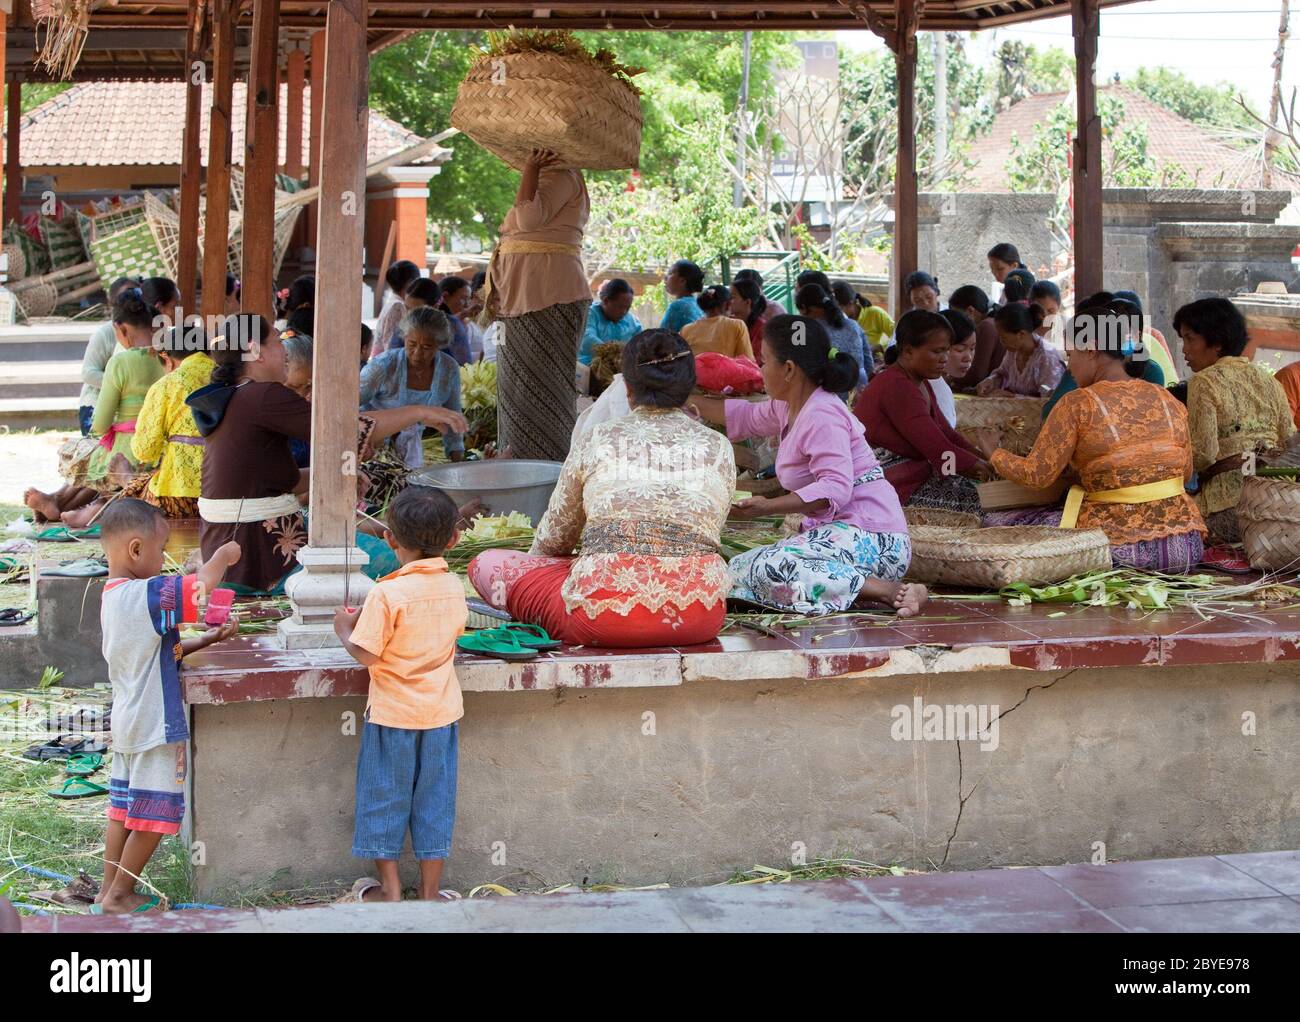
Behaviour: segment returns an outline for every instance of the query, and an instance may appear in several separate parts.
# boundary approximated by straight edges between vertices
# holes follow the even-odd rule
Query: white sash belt
[[[199,497],[198,504],[200,518],[211,523],[247,523],[271,520],[300,512],[303,507],[294,494],[283,494],[274,497],[254,498],[216,499]]]

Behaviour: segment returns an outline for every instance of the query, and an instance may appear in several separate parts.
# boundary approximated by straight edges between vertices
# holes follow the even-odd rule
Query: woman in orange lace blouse
[[[1205,525],[1199,510],[1182,486],[1192,476],[1192,454],[1185,408],[1164,388],[1132,377],[1121,330],[1109,331],[1109,314],[1084,312],[1072,322],[1067,350],[1070,370],[1080,388],[1063,396],[1049,415],[1030,453],[1022,458],[988,443],[990,464],[1004,478],[1032,488],[1044,488],[1057,479],[1068,466],[1077,473],[1084,495],[1077,516],[1077,528],[1100,528],[1108,534],[1114,564],[1168,572],[1185,572],[1201,561]],[[985,524],[1061,524],[1062,508],[987,514]]]
[[[726,437],[691,418],[682,409],[695,384],[694,358],[688,344],[676,333],[656,328],[634,335],[624,346],[622,367],[632,411],[624,417],[598,425],[574,443],[529,553],[494,550],[478,555],[467,568],[471,583],[488,602],[570,644],[610,647],[645,647],[691,645],[713,640],[723,625],[730,578],[719,544],[735,485],[734,455]]]

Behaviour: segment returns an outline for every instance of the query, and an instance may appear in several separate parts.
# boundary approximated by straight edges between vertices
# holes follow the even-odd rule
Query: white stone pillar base
[[[278,633],[281,644],[287,649],[309,649],[341,646],[340,642],[333,629],[333,618],[338,606],[360,607],[374,583],[361,571],[369,561],[367,555],[358,547],[313,547],[309,545],[297,551],[297,559],[304,569],[290,577],[285,584],[285,591],[293,606],[292,617],[280,621]]]

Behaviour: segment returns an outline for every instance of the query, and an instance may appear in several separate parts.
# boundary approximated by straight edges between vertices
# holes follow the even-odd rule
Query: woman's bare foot
[[[24,504],[34,512],[34,518],[39,522],[58,521],[61,513],[56,500],[53,495],[45,493],[30,487],[23,495]]]
[[[925,586],[919,584],[892,582],[872,578],[865,583],[858,597],[857,603],[875,603],[882,604],[894,610],[900,618],[915,616],[925,604],[928,599],[928,592]]]
[[[65,526],[75,529],[84,529],[101,509],[103,505],[103,501],[96,501],[75,510],[62,512],[60,519]]]
[[[98,902],[104,915],[127,914],[133,913],[143,905],[150,901],[150,897],[133,891],[120,895],[110,893]],[[161,901],[157,906],[146,910],[147,914],[163,910]]]

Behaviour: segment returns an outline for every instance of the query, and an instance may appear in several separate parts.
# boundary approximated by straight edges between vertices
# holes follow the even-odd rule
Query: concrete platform
[[[694,933],[749,932],[788,933],[922,932],[1267,933],[1300,932],[1300,852],[1270,853],[875,878],[742,886],[734,885],[622,893],[564,893],[544,896],[490,897],[447,903],[412,902],[264,910],[196,910],[128,917],[52,916],[23,919],[24,931],[56,933],[322,932],[343,933],[623,933],[627,932]]]

